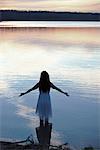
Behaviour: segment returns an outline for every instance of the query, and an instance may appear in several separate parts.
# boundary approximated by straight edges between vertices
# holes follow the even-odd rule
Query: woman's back
[[[44,70],[41,74],[39,84],[39,88],[40,92],[43,91],[43,92],[47,92],[48,91],[49,93],[50,89],[50,83],[49,74],[45,71]]]

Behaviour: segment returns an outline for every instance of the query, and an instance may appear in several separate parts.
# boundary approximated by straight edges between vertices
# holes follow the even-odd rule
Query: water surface
[[[4,21],[0,22],[0,27],[100,27],[100,22],[98,21]]]
[[[49,27],[20,28],[2,27],[0,30],[0,97],[0,138],[11,139],[15,140],[24,139],[32,133],[36,140],[35,128],[39,125],[39,121],[37,115],[36,117],[35,112],[38,96],[38,90],[32,92],[26,95],[21,98],[18,98],[19,93],[23,92],[32,87],[36,83],[38,82],[40,74],[42,70],[46,70],[49,72],[51,81],[57,86],[65,91],[68,91],[70,97],[66,97],[66,96],[56,91],[51,89],[51,99],[53,112],[53,116],[52,120],[53,124],[53,129],[51,141],[57,144],[67,142],[77,148],[77,149],[81,147],[91,145],[97,148],[100,147],[99,138],[100,140],[100,121],[99,117],[100,113],[99,109],[100,105],[100,96],[99,92],[100,86],[100,40],[99,42],[100,29],[96,27],[87,27],[83,28],[79,27],[60,27],[52,28],[54,27]]]

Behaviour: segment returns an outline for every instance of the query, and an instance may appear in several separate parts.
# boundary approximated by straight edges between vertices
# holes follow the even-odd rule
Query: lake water
[[[5,139],[22,140],[27,138],[31,134],[33,134],[35,140],[37,140],[35,129],[39,124],[38,118],[35,113],[36,106],[38,98],[38,90],[32,92],[20,98],[17,97],[20,93],[25,91],[33,86],[39,79],[41,71],[46,70],[49,72],[51,81],[57,86],[63,90],[69,93],[70,97],[66,97],[66,96],[56,91],[51,89],[51,100],[52,104],[53,116],[51,121],[53,124],[53,128],[52,132],[51,143],[58,144],[67,142],[72,145],[77,149],[90,145],[96,148],[100,148],[100,105],[100,39],[99,41],[100,33],[100,28],[94,25],[90,27],[86,26],[77,26],[77,28],[73,26],[59,27],[35,27],[31,26],[31,28],[27,27],[19,28],[18,27],[14,28],[10,25],[5,28],[6,25],[3,25],[0,29],[0,138]]]
[[[29,21],[31,22],[25,21],[2,21],[4,22],[0,22],[0,27],[100,27],[100,22],[98,21],[94,21],[94,22],[92,21],[88,21],[90,22],[86,21]]]

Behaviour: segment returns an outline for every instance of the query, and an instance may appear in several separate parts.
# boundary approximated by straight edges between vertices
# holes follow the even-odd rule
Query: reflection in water
[[[39,149],[44,150],[48,150],[50,145],[51,134],[52,128],[52,124],[48,124],[44,125],[41,125],[38,127],[36,129],[37,138],[39,142],[41,148]]]
[[[56,142],[53,140],[57,139],[56,143],[60,141],[60,143],[66,142],[66,140],[73,145],[78,146],[78,147],[92,143],[95,147],[99,147],[99,124],[100,120],[99,118],[100,94],[99,90],[100,90],[100,43],[99,38],[100,32],[100,28],[93,27],[89,28],[76,28],[71,28],[0,28],[0,48],[0,106],[2,113],[0,117],[0,122],[3,122],[0,125],[0,137],[7,138],[17,139],[21,139],[25,137],[31,133],[35,133],[33,126],[35,129],[38,123],[38,119],[35,115],[35,110],[38,97],[38,93],[37,91],[27,95],[20,99],[16,97],[20,93],[26,90],[34,85],[37,81],[42,70],[47,70],[50,74],[51,80],[60,88],[64,89],[64,90],[68,89],[69,94],[71,95],[69,100],[52,90],[51,91],[51,96],[53,112],[53,123],[54,129],[51,136],[51,142]],[[12,97],[15,96],[16,98],[9,99],[6,97]]]

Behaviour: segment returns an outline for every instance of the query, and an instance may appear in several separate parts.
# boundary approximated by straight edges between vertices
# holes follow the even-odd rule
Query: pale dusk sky
[[[37,11],[39,10],[44,11],[42,10],[47,11],[69,11],[74,12],[72,11],[77,12],[100,12],[100,0],[0,0],[0,9],[8,9],[25,10],[34,10],[32,11],[37,10]]]

